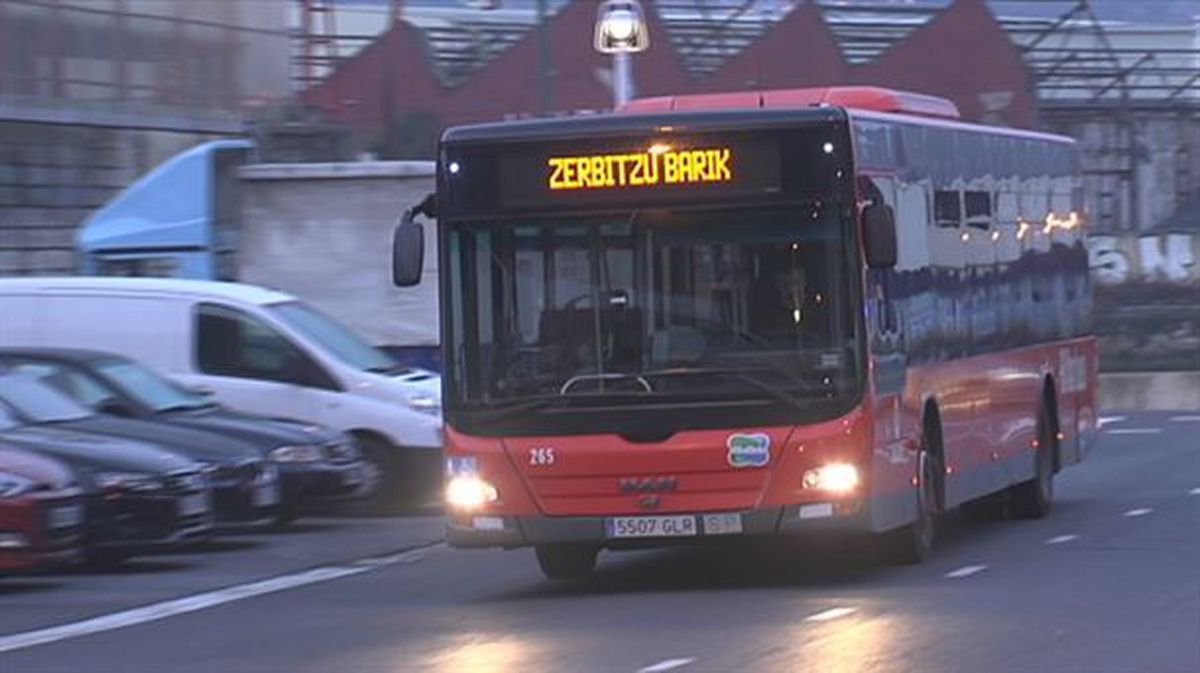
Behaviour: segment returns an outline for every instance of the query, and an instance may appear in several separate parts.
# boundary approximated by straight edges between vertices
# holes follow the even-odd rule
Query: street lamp
[[[595,27],[594,46],[599,52],[613,55],[613,79],[614,107],[620,107],[631,99],[633,86],[630,54],[646,50],[650,44],[647,25],[641,5],[637,0],[605,0],[598,8]]]

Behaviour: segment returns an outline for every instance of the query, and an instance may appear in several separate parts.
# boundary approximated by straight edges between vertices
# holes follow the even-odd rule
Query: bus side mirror
[[[866,207],[863,212],[863,227],[866,262],[869,268],[878,269],[892,268],[897,264],[898,252],[897,236],[893,211],[891,207],[881,202],[876,202]]]
[[[413,210],[407,210],[394,230],[392,250],[392,270],[393,284],[399,287],[411,287],[420,283],[422,274],[425,243],[423,226],[414,221],[415,214]]]

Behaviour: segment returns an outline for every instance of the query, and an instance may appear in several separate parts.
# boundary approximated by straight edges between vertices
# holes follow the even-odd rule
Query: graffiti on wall
[[[1088,238],[1089,258],[1095,292],[1093,328],[1100,340],[1102,370],[1200,370],[1200,236],[1199,232],[1173,232],[1137,235],[1094,235]]]
[[[1164,233],[1138,236],[1092,235],[1088,241],[1090,266],[1095,280],[1102,285],[1113,285],[1134,282],[1181,284],[1200,284],[1200,265],[1196,264],[1200,256],[1200,236],[1189,233]]]

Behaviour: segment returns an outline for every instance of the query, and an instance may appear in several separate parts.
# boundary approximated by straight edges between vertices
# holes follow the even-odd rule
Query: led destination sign
[[[680,204],[693,205],[728,203],[742,199],[773,199],[795,198],[788,191],[790,185],[809,190],[808,169],[830,163],[830,155],[820,153],[820,142],[803,144],[803,148],[815,147],[813,157],[799,156],[792,162],[784,162],[784,155],[793,156],[795,130],[733,131],[652,137],[557,138],[483,146],[470,145],[448,152],[445,160],[460,165],[457,173],[444,172],[450,193],[447,203],[461,204],[462,209],[475,213],[507,211],[602,208],[637,208]],[[811,183],[818,190],[825,186]],[[829,136],[822,132],[821,142]]]
[[[734,181],[733,165],[734,153],[730,147],[718,147],[687,149],[675,149],[657,143],[644,152],[550,157],[547,161],[547,187],[552,190],[651,188],[661,185],[685,185],[711,183],[729,183]]]

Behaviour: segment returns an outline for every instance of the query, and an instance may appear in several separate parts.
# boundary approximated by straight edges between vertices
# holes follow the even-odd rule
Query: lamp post
[[[649,35],[642,7],[637,0],[606,0],[598,7],[595,28],[594,45],[598,52],[612,54],[612,76],[614,100],[614,108],[618,108],[628,102],[633,94],[633,83],[631,54],[643,51],[649,47]]]

